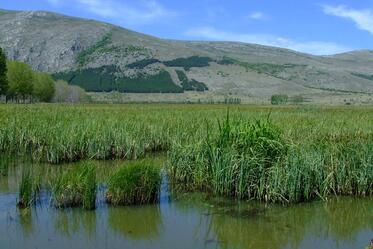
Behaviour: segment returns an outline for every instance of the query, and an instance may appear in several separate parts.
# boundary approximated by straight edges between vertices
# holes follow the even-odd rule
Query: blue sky
[[[163,38],[190,40],[212,40],[237,41],[282,47],[313,54],[333,54],[358,49],[373,49],[373,0],[358,1],[354,0],[347,1],[325,0],[314,1],[296,0],[188,0],[181,1],[175,0],[9,0],[0,2],[0,8],[6,9],[29,10],[44,10],[53,11],[69,15],[82,17],[104,21],[137,31]]]

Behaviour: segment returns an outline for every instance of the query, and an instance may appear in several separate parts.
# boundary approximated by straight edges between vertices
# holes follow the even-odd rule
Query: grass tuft
[[[108,189],[106,195],[107,202],[116,205],[140,205],[144,204],[155,203],[159,201],[159,193],[161,181],[160,170],[158,166],[147,160],[136,162],[134,162],[128,165],[123,166],[111,176],[108,182]]]
[[[91,165],[85,162],[81,165],[75,167],[74,169],[68,170],[59,175],[54,183],[52,187],[52,193],[54,205],[58,208],[77,207],[82,207],[86,209],[90,210],[95,208],[96,192],[96,175],[94,166]]]

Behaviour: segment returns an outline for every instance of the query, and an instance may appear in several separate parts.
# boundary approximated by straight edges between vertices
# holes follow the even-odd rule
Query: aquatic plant
[[[85,209],[95,209],[96,191],[96,177],[95,168],[87,162],[85,162],[81,165],[77,165],[72,169],[62,172],[57,178],[54,182],[52,186],[52,196],[54,205],[59,208],[74,207],[82,206]]]
[[[152,161],[146,160],[138,162],[134,162],[127,165],[123,165],[120,169],[111,175],[108,182],[108,189],[106,195],[107,202],[116,205],[139,205],[143,204],[154,203],[159,200],[159,193],[161,181],[160,170],[159,166],[152,163]]]
[[[39,177],[34,174],[33,175],[32,168],[24,168],[22,171],[22,175],[21,180],[19,186],[19,194],[18,198],[17,205],[20,208],[27,208],[35,204],[36,201],[41,188],[41,181]]]
[[[218,123],[218,129],[206,128],[207,137],[186,145],[180,143],[173,145],[169,155],[171,163],[170,170],[171,179],[174,185],[210,192],[214,194],[243,199],[254,199],[275,202],[291,203],[311,200],[317,198],[325,199],[330,195],[354,195],[365,196],[373,194],[373,159],[372,155],[373,147],[372,140],[361,140],[355,143],[348,140],[328,142],[324,140],[321,145],[316,141],[307,145],[297,146],[284,139],[281,131],[268,120],[251,122],[241,118],[235,118],[231,121],[228,116],[222,124]]]

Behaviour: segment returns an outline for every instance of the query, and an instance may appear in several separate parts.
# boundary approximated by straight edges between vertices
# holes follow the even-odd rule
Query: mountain
[[[270,96],[277,93],[285,93],[291,95],[329,92],[352,93],[373,93],[373,51],[358,51],[330,56],[315,56],[280,48],[234,42],[181,41],[161,39],[105,23],[41,11],[16,11],[0,10],[0,46],[4,48],[9,59],[23,61],[31,65],[34,69],[51,73],[57,79],[65,79],[71,84],[79,85],[89,91],[155,92],[205,91],[254,96]]]

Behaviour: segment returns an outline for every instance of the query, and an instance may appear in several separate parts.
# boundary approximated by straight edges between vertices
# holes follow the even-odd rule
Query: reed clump
[[[52,193],[53,203],[55,207],[59,208],[76,207],[81,207],[90,210],[95,208],[96,194],[97,190],[96,181],[96,174],[94,166],[90,165],[90,164],[86,162],[81,165],[78,165],[73,169],[65,171],[60,175],[57,178],[52,185]]]
[[[210,192],[217,195],[246,199],[253,199],[274,202],[291,203],[311,200],[317,198],[325,199],[330,195],[352,195],[365,196],[373,194],[373,140],[353,136],[349,139],[338,139],[331,142],[314,140],[311,144],[296,144],[285,138],[281,130],[268,120],[251,122],[241,118],[234,118],[230,120],[228,116],[224,122],[215,129],[208,127],[206,131],[206,137],[189,144],[176,143],[169,154],[171,163],[170,172],[171,180],[174,185],[199,190]]]
[[[147,160],[143,160],[138,162],[134,162],[123,166],[109,177],[108,186],[106,197],[107,202],[114,205],[139,205],[159,202],[159,194],[161,182],[160,167],[152,163],[152,161]]]
[[[30,168],[24,168],[22,171],[22,175],[21,180],[19,184],[19,193],[18,197],[17,206],[20,208],[27,208],[35,204],[40,192],[41,188],[41,179],[34,174],[32,173],[32,169]]]

